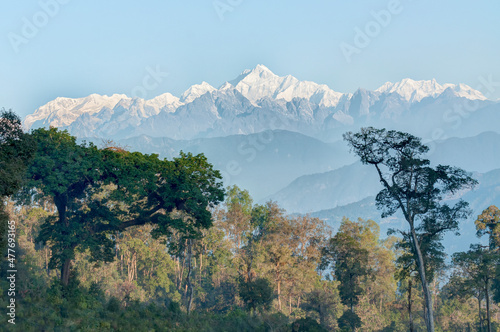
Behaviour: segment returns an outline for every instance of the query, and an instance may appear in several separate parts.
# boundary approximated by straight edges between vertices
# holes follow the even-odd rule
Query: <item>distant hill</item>
[[[267,198],[276,201],[284,208],[288,211],[294,213],[299,212],[304,213],[321,210],[356,202],[367,197],[375,195],[380,189],[380,184],[375,170],[360,163],[359,162],[328,172],[301,176],[292,182],[285,188]]]
[[[474,221],[479,214],[486,208],[491,205],[495,205],[500,207],[500,168],[483,174],[475,173],[474,177],[479,181],[479,185],[472,191],[462,193],[461,198],[468,202],[473,212],[470,218],[460,225],[460,237],[453,234],[446,234],[445,239],[446,249],[448,253],[459,251],[467,250],[470,244],[474,243],[485,242],[485,237],[481,240],[476,237],[476,232]],[[311,213],[309,215],[324,220],[335,229],[337,229],[344,216],[352,220],[357,220],[357,218],[370,219],[377,221],[381,227],[381,235],[386,234],[389,228],[395,228],[406,229],[407,225],[402,215],[398,213],[392,217],[382,219],[380,211],[375,207],[375,196],[369,196],[357,202],[324,210]],[[457,198],[449,200],[448,204],[453,204]]]
[[[371,167],[358,162],[332,171],[316,174],[305,175],[296,179],[286,187],[267,198],[276,201],[288,210],[295,213],[307,213],[313,211],[324,210],[360,201],[370,196],[374,196],[381,188],[376,171]],[[500,167],[500,133],[487,132],[473,137],[461,138],[451,138],[430,143],[431,151],[428,157],[433,164],[442,164],[460,167],[468,171],[488,172]]]
[[[460,167],[468,171],[487,172],[496,169],[500,167],[500,134],[493,132],[485,132],[476,136],[464,138],[451,138],[444,140],[440,140],[429,144],[432,150],[429,158],[433,164],[446,164]]]
[[[127,139],[118,140],[117,143],[133,151],[140,151],[146,153],[157,153],[162,157],[171,158],[178,155],[181,150],[185,152],[199,153],[203,152],[214,166],[223,173],[226,185],[236,184],[242,188],[249,190],[255,201],[259,201],[284,187],[301,175],[318,173],[336,169],[354,161],[356,157],[349,153],[348,148],[344,142],[332,143],[325,143],[299,133],[280,130],[275,130],[249,135],[234,135],[226,137],[208,138],[203,138],[191,140],[175,140],[167,138],[150,137],[145,135]],[[85,139],[100,144],[102,140],[95,138]]]

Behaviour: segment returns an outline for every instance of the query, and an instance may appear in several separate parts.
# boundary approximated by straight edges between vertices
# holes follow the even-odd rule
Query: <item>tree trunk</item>
[[[203,258],[203,253],[201,253],[200,256],[199,273],[199,284],[202,285],[202,274]]]
[[[326,319],[322,304],[320,302],[318,308],[318,309],[320,320],[320,325],[322,326],[326,326]]]
[[[69,282],[70,273],[71,261],[70,259],[66,259],[63,264],[61,270],[61,281],[64,286],[68,286]]]
[[[412,237],[412,242],[415,250],[417,266],[419,273],[422,285],[424,295],[426,311],[425,319],[427,330],[429,332],[434,332],[434,319],[432,302],[432,298],[428,287],[425,273],[425,269],[422,252],[421,251],[413,224],[414,223],[410,222],[411,233]]]
[[[178,289],[180,290],[182,286],[182,281],[185,268],[186,256],[186,255],[183,251],[183,257],[181,266],[179,271],[178,284]]]
[[[50,277],[50,273],[49,264],[48,253],[49,249],[46,245],[44,249],[45,253],[45,265],[47,276]]]
[[[479,295],[478,298],[478,309],[479,325],[479,330],[482,332],[483,330],[482,321],[481,304],[481,295]]]
[[[134,277],[137,281],[138,276],[137,273],[137,253],[134,252],[133,258],[134,270]]]
[[[191,281],[192,260],[192,240],[188,240],[188,252],[187,254],[188,258],[188,262],[187,283],[187,313],[190,314],[193,298],[193,289]]]
[[[278,308],[280,312],[282,308],[281,303],[281,281],[278,281],[277,285],[278,297]]]
[[[68,235],[69,223],[66,214],[68,200],[66,195],[58,195],[54,197],[54,203],[57,208],[59,223],[64,226],[61,231],[63,235]],[[65,258],[65,259],[61,268],[61,281],[64,286],[68,286],[69,282],[71,263],[71,258]],[[70,253],[66,257],[72,257],[73,252],[77,244],[73,244],[68,248],[64,248],[66,254]]]
[[[414,332],[414,328],[412,312],[412,280],[411,276],[410,276],[408,284],[408,305],[409,323],[409,330],[410,332]]]
[[[489,289],[489,279],[486,279],[485,295],[487,314],[487,331],[490,332],[491,332],[491,325],[490,308]]]

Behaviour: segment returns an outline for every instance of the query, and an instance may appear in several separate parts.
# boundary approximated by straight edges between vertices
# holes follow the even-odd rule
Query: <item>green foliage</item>
[[[488,235],[489,241],[490,249],[500,248],[500,210],[496,206],[492,205],[483,211],[477,218],[475,222],[476,227],[478,236]]]
[[[500,266],[498,266],[497,265],[496,270],[495,278],[492,283],[492,288],[494,296],[493,298],[496,303],[500,303]]]
[[[29,163],[36,147],[34,142],[30,135],[23,132],[20,118],[16,114],[9,110],[2,109],[0,112],[0,197],[3,198],[15,194],[23,182],[24,178],[24,172],[28,163]]]
[[[256,280],[248,281],[240,280],[239,287],[239,295],[246,305],[249,310],[269,310],[273,299],[273,290],[270,283],[267,279],[263,278],[257,278]]]
[[[461,190],[474,187],[477,183],[468,173],[459,168],[440,165],[431,168],[429,160],[423,157],[430,149],[422,143],[421,139],[407,133],[392,130],[378,129],[367,127],[356,133],[349,132],[343,135],[350,147],[360,158],[362,163],[374,166],[384,188],[376,195],[376,206],[382,210],[382,218],[394,215],[397,211],[401,211],[411,230],[407,233],[410,240],[412,250],[420,277],[426,304],[426,323],[428,331],[434,331],[433,305],[426,274],[426,263],[424,259],[421,246],[422,236],[416,235],[420,231],[428,232],[430,237],[436,236],[439,241],[440,235],[447,231],[458,231],[458,225],[459,221],[467,218],[471,212],[466,201],[460,200],[453,207],[443,202],[443,198],[447,195],[456,193]]]
[[[445,261],[446,255],[444,251],[444,247],[441,242],[442,238],[442,234],[434,234],[426,230],[425,224],[418,228],[417,229],[417,237],[423,257],[426,278],[429,283],[433,281],[437,273],[445,268]],[[399,232],[403,235],[402,239],[395,244],[395,249],[399,251],[399,254],[396,260],[398,270],[395,277],[399,280],[404,280],[410,278],[411,275],[418,272],[417,262],[413,250],[412,238],[410,234],[406,232]],[[390,234],[394,234],[394,231],[390,229]]]
[[[292,332],[327,332],[328,330],[324,328],[319,324],[318,325],[317,321],[309,317],[305,317],[307,318],[303,318],[299,319],[292,323]]]
[[[157,237],[170,234],[175,230],[194,236],[199,228],[207,228],[211,226],[211,213],[206,209],[216,206],[224,197],[220,173],[212,168],[203,155],[195,156],[183,153],[172,161],[159,160],[157,155],[146,155],[109,148],[101,150],[91,144],[77,144],[76,139],[63,130],[41,128],[33,131],[32,135],[38,146],[37,153],[28,171],[29,181],[25,189],[25,201],[30,199],[34,191],[39,199],[51,198],[57,208],[58,217],[48,217],[43,225],[38,240],[50,245],[53,253],[51,260],[51,268],[60,267],[62,283],[68,284],[70,263],[75,257],[76,249],[82,252],[89,250],[92,260],[110,262],[113,258],[113,243],[109,234],[135,226],[150,224],[156,225],[153,234]],[[183,211],[191,222],[172,214],[173,210]]]
[[[345,311],[343,315],[338,319],[338,324],[342,331],[356,331],[356,329],[360,328],[362,325],[361,319],[355,312],[348,310],[349,311]]]
[[[132,153],[114,147],[100,149],[90,144],[79,144],[69,134],[53,129],[38,129],[32,136],[40,145],[29,171],[29,176],[18,201],[24,200],[24,207],[8,201],[4,208],[16,222],[18,233],[18,329],[31,332],[37,328],[59,331],[239,331],[403,331],[408,329],[405,289],[411,288],[415,330],[423,330],[422,288],[414,285],[411,272],[417,269],[409,233],[399,232],[404,238],[380,239],[380,229],[373,220],[343,221],[337,233],[332,237],[330,228],[321,220],[307,216],[290,216],[274,202],[255,206],[248,192],[235,186],[228,187],[226,201],[222,208],[215,207],[224,198],[219,175],[202,155],[183,154],[172,161],[160,160],[157,156]],[[482,302],[485,291],[472,292],[470,278],[462,271],[455,273],[441,293],[437,282],[432,284],[433,292],[440,294],[435,304],[437,330],[461,330],[485,321],[484,313],[478,321],[474,295]],[[425,272],[430,278],[442,261],[441,235],[433,220],[423,218],[415,230],[426,264]],[[483,261],[491,273],[490,288],[495,290],[494,261]],[[0,270],[0,288],[5,290],[8,286],[3,266]],[[70,272],[66,282],[58,280],[65,272]],[[400,277],[400,287],[396,289],[395,275]],[[6,300],[0,297],[0,306],[6,306]],[[400,264],[398,274],[395,267],[396,258]],[[498,308],[492,303],[492,314]],[[71,268],[63,268],[69,260]]]
[[[304,302],[301,307],[306,311],[307,315],[311,317],[319,320],[321,326],[329,330],[334,330],[337,326],[337,320],[342,314],[344,307],[341,303],[338,287],[340,283],[339,281],[318,280],[314,285],[314,288],[304,296]]]
[[[24,180],[24,175],[26,168],[32,157],[36,147],[32,137],[22,131],[22,126],[20,118],[14,112],[3,109],[0,112],[0,249],[2,253],[6,252],[8,225],[9,216],[5,210],[4,204],[7,197],[15,194],[20,188]]]
[[[118,312],[121,308],[120,301],[115,297],[111,297],[108,302],[105,309],[111,312]]]
[[[367,249],[363,248],[360,242],[361,232],[362,228],[349,220],[344,219],[336,235],[330,239],[328,246],[324,248],[323,255],[323,268],[325,269],[331,266],[337,280],[341,281],[339,288],[340,296],[344,304],[349,306],[353,311],[353,307],[359,302],[359,297],[364,293],[363,282],[363,278],[368,276],[371,272],[368,262],[369,260],[369,253]]]

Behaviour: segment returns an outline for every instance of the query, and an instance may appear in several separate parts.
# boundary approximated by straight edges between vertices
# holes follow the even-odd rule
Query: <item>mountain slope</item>
[[[304,174],[317,173],[335,169],[354,161],[354,156],[350,154],[346,145],[342,142],[334,144],[328,144],[307,136],[298,133],[280,130],[276,130],[247,135],[235,135],[226,137],[204,138],[189,140],[176,140],[168,138],[159,138],[142,135],[138,137],[119,140],[118,144],[132,151],[140,151],[144,153],[156,153],[163,157],[170,159],[178,155],[180,151],[205,154],[214,167],[222,172],[225,185],[236,184],[242,188],[249,190],[255,201],[259,201],[282,188],[298,177]],[[100,139],[92,138],[85,139],[100,144]]]
[[[457,251],[464,251],[469,249],[469,245],[473,243],[485,242],[485,238],[481,239],[477,238],[474,221],[479,214],[486,208],[491,205],[500,206],[500,168],[483,174],[476,172],[473,176],[479,181],[479,185],[472,191],[465,192],[461,196],[447,202],[449,204],[453,204],[459,197],[469,203],[472,211],[471,217],[460,224],[460,236],[450,233],[444,236],[444,242],[447,253],[450,254]],[[381,234],[386,234],[390,228],[403,229],[407,229],[408,227],[402,215],[398,212],[393,216],[382,220],[380,211],[375,207],[375,196],[369,196],[357,202],[333,208],[310,213],[310,216],[319,218],[325,221],[335,229],[337,230],[344,216],[354,221],[359,218],[376,220],[381,227]]]
[[[321,210],[356,202],[362,199],[376,194],[380,189],[380,184],[377,176],[374,170],[358,162],[357,163],[339,168],[335,170],[319,174],[305,175],[298,178],[292,182],[286,187],[268,198],[279,203],[284,208],[289,212],[298,213],[304,213]]]
[[[360,201],[369,196],[375,195],[381,188],[376,172],[372,167],[358,163],[323,173],[305,175],[296,179],[287,186],[268,198],[276,201],[288,211],[296,213],[305,213],[328,209]],[[469,172],[476,171],[485,173],[497,169],[500,165],[500,133],[486,132],[474,137],[462,138],[452,138],[430,143],[431,153],[427,157],[433,165],[441,164],[454,166],[462,168]],[[356,159],[356,155],[351,156]]]

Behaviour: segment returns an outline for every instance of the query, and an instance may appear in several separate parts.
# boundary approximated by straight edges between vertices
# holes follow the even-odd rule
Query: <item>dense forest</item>
[[[110,142],[103,142],[102,146],[77,142],[75,137],[54,128],[22,132],[20,118],[10,111],[2,111],[0,118],[0,229],[2,256],[0,278],[3,325],[21,331],[491,331],[500,331],[500,210],[493,205],[477,216],[472,216],[467,203],[459,199],[452,205],[444,198],[475,186],[476,182],[466,171],[450,166],[432,166],[424,157],[428,149],[419,139],[406,133],[370,128],[344,135],[345,141],[362,162],[379,174],[382,188],[376,199],[383,217],[401,213],[407,227],[380,234],[379,225],[372,220],[343,220],[340,225],[329,225],[319,219],[301,215],[289,215],[274,202],[255,205],[249,192],[235,185],[224,189],[221,176],[203,155],[183,154],[171,160],[129,151]],[[441,240],[446,232],[459,232],[459,222],[471,217],[475,222],[478,240],[467,252],[459,252],[447,257]]]

